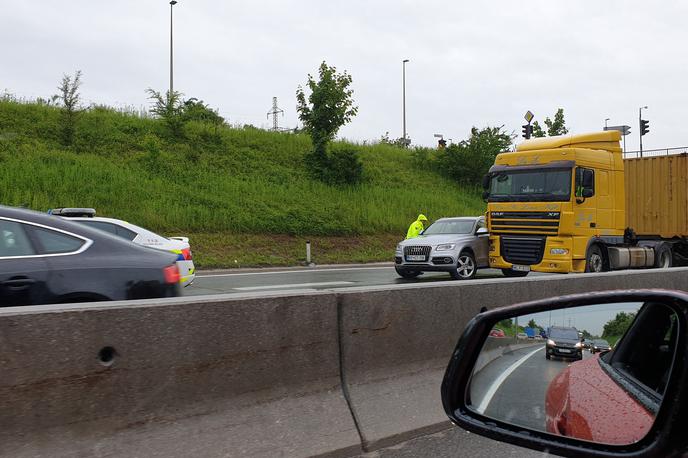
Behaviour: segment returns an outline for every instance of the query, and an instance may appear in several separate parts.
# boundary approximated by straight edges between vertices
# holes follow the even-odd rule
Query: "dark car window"
[[[579,338],[578,331],[573,328],[552,328],[550,331],[550,338],[555,339],[563,339],[578,340]]]
[[[78,223],[104,231],[128,240],[133,241],[137,234],[134,232],[121,226],[111,223],[100,221],[77,220]]]
[[[51,254],[68,253],[76,251],[85,243],[84,240],[59,232],[47,229],[36,227],[32,227],[32,231],[35,235],[42,247],[41,254]]]
[[[24,229],[22,224],[12,221],[4,220],[0,219],[0,257],[24,256],[35,255],[36,253]]]
[[[645,305],[638,314],[632,325],[614,350],[602,358],[624,376],[628,377],[661,396],[664,392],[665,386],[669,376],[675,351],[678,331],[678,321],[674,311],[663,304],[651,303]]]

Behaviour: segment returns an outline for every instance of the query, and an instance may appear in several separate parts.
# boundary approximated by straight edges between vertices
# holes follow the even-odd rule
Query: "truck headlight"
[[[456,246],[455,244],[441,244],[436,247],[436,251],[445,251],[454,250]]]
[[[554,248],[550,249],[550,254],[555,255],[565,255],[569,253],[568,249],[562,248]]]

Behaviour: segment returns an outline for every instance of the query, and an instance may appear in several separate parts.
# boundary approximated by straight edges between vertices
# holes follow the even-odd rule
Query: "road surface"
[[[232,293],[288,291],[292,290],[309,291],[337,288],[386,285],[413,284],[423,284],[445,282],[458,282],[450,279],[447,273],[428,272],[415,279],[402,279],[396,273],[393,266],[356,266],[301,268],[288,268],[281,270],[265,270],[232,272],[222,271],[214,271],[199,272],[192,285],[184,288],[184,295],[198,295]],[[493,269],[478,270],[477,278],[505,278],[499,270]],[[530,276],[548,275],[534,272]]]

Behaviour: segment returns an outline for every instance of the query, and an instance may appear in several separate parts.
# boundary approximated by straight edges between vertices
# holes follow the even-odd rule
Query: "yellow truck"
[[[549,272],[597,272],[630,268],[665,267],[688,263],[688,156],[682,155],[624,159],[619,143],[621,134],[615,130],[586,134],[532,139],[519,144],[515,151],[500,153],[483,181],[484,197],[487,201],[486,219],[489,231],[489,266],[501,270],[507,276],[526,276],[530,271]]]

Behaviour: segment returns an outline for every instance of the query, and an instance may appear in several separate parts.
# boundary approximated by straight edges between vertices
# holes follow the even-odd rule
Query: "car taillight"
[[[182,249],[182,254],[184,258],[184,260],[192,260],[192,253],[189,247],[186,249]]]
[[[180,275],[179,270],[176,264],[164,267],[163,272],[165,283],[170,284],[174,284],[180,282]]]

